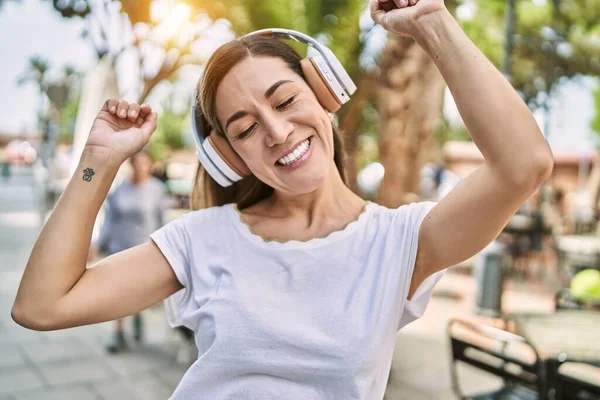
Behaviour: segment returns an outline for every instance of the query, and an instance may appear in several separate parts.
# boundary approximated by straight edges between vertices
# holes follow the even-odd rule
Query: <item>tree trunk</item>
[[[356,163],[357,140],[362,119],[362,111],[370,99],[374,91],[375,83],[375,77],[371,74],[365,73],[360,79],[357,86],[357,91],[341,118],[339,125],[340,131],[344,142],[345,156],[345,165],[347,181],[349,188],[354,192],[359,194],[357,179],[358,167]]]
[[[380,160],[385,169],[385,173],[378,195],[378,202],[388,207],[397,207],[413,200],[419,194],[420,184],[420,172],[429,155],[431,147],[431,139],[442,116],[443,95],[445,84],[441,75],[430,58],[413,39],[390,35],[380,63],[381,73],[378,84],[378,106],[380,122]]]

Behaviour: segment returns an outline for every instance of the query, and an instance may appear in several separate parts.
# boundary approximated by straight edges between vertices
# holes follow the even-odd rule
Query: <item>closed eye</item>
[[[292,104],[296,97],[297,96],[292,96],[287,100],[281,103],[275,107],[278,110],[283,110],[287,108],[288,106]]]
[[[249,128],[237,135],[234,139],[234,140],[238,140],[243,139],[249,136],[255,129],[257,124],[253,123]],[[297,95],[295,95],[276,106],[275,109],[279,111],[285,110],[288,107],[293,103]]]
[[[256,123],[253,123],[249,128],[237,135],[234,139],[235,140],[243,139],[250,135],[255,128],[256,127]]]

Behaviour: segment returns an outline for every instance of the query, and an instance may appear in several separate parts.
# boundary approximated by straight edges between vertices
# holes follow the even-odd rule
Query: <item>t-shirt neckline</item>
[[[349,235],[363,225],[368,218],[368,216],[375,207],[376,203],[370,201],[366,201],[362,211],[357,217],[342,228],[334,231],[323,237],[312,238],[304,241],[300,240],[296,240],[282,241],[266,239],[254,232],[246,222],[242,219],[242,215],[235,203],[229,203],[229,213],[235,228],[245,237],[251,241],[263,246],[282,248],[309,248],[321,246]]]

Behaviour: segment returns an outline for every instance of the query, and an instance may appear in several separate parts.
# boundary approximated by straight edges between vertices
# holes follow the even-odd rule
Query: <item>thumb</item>
[[[157,114],[156,112],[152,112],[147,116],[142,124],[139,129],[140,129],[143,135],[145,140],[148,140],[150,136],[154,131],[156,129],[157,123]]]
[[[375,23],[376,23],[382,26],[384,21],[386,12],[385,10],[380,3],[379,0],[370,0],[370,9],[371,17]],[[390,1],[392,0],[387,0]]]

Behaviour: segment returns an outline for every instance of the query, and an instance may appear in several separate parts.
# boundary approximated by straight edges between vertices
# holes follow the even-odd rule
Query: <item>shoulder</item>
[[[409,244],[413,242],[418,234],[422,223],[429,212],[437,203],[428,201],[424,201],[403,205],[396,208],[391,208],[381,205],[372,205],[373,209],[366,229],[380,239],[386,238],[396,244],[401,243]]]
[[[227,209],[231,205],[226,205],[221,207],[214,207],[193,211],[185,212],[169,222],[152,234],[151,238],[158,244],[161,249],[166,247],[200,251],[221,242],[225,242],[228,240],[223,240],[231,237],[231,227],[230,218],[227,214]]]
[[[185,225],[187,230],[191,232],[195,232],[199,231],[207,232],[207,229],[211,229],[212,234],[216,234],[218,230],[231,226],[231,220],[232,204],[226,204],[226,205],[201,209],[187,212],[180,216],[181,223]]]
[[[391,208],[381,205],[374,205],[373,218],[379,221],[379,222],[400,225],[412,224],[421,221],[437,203],[430,201],[423,201],[421,202],[416,202],[404,205],[397,208]]]

